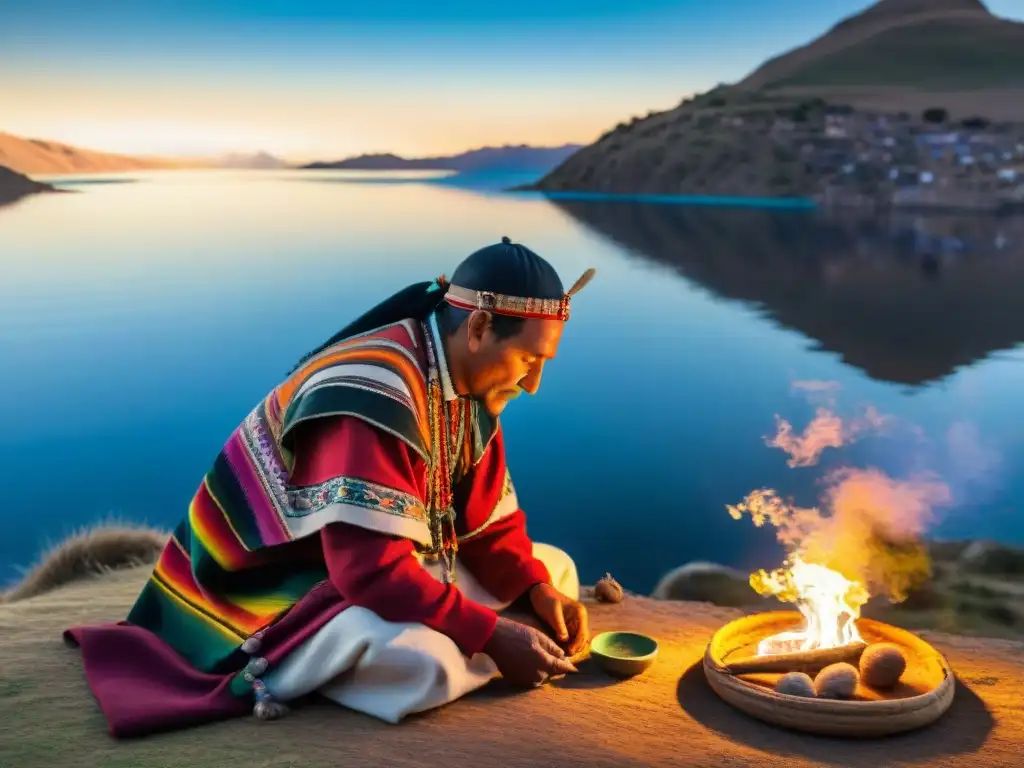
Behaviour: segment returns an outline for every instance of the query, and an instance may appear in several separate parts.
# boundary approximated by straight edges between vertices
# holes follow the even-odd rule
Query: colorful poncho
[[[322,559],[296,557],[296,547],[332,522],[350,523],[413,540],[421,551],[453,560],[457,545],[453,522],[451,485],[481,457],[498,424],[471,400],[443,400],[440,377],[446,375],[435,317],[424,323],[405,321],[339,342],[316,355],[273,391],[250,414],[228,439],[192,500],[186,517],[177,528],[127,619],[162,638],[199,671],[236,674],[231,687],[237,695],[262,694],[260,659],[255,657],[262,631],[281,617],[327,575]],[[343,415],[356,417],[402,440],[426,461],[428,500],[356,478],[341,477],[316,487],[292,487],[287,480],[293,464],[289,436],[296,425],[313,419]]]

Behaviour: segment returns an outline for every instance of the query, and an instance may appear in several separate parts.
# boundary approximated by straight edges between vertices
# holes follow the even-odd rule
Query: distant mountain
[[[0,132],[0,164],[22,174],[52,174],[142,170],[181,167],[189,165],[188,161],[145,157],[135,157],[83,149],[54,141],[24,138]]]
[[[366,154],[332,162],[317,162],[302,166],[303,169],[315,170],[324,169],[369,170],[443,170],[461,173],[502,172],[534,172],[543,173],[558,165],[578,150],[581,145],[570,144],[556,147],[538,147],[523,145],[479,148],[456,155],[419,158],[407,158],[393,154]]]
[[[264,170],[269,169],[279,169],[289,167],[289,163],[269,153],[262,151],[254,154],[245,154],[237,153],[228,155],[217,161],[217,166],[225,168]]]
[[[35,181],[24,175],[16,172],[0,164],[0,206],[10,204],[30,195],[45,192],[58,192],[53,186]]]

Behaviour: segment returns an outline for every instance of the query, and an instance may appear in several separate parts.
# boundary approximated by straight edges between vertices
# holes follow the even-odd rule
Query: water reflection
[[[755,305],[766,316],[815,340],[819,345],[877,380],[915,386],[943,379],[958,369],[1024,342],[1024,307],[1018,288],[1024,281],[1024,219],[899,216],[888,218],[855,218],[815,214],[628,204],[552,201],[561,211],[632,252],[670,267],[722,297]]]

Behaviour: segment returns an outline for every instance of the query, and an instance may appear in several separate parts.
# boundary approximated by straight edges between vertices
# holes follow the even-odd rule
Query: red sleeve
[[[422,623],[450,637],[468,657],[479,652],[490,638],[497,620],[495,612],[468,599],[455,586],[440,583],[415,559],[413,541],[346,523],[336,522],[326,525],[321,532],[322,547],[330,580],[344,598],[355,604],[371,610],[387,621]],[[398,439],[380,431],[353,416],[315,420],[298,428],[294,440],[295,461],[289,480],[292,485],[316,485],[337,477],[358,477],[423,497],[424,467],[422,460]]]
[[[483,457],[465,480],[466,487],[462,494],[460,516],[466,537],[459,545],[459,558],[489,593],[502,602],[513,602],[537,583],[550,583],[550,575],[546,567],[533,553],[533,543],[527,533],[525,515],[519,507],[507,470],[502,433],[499,429],[489,444]]]

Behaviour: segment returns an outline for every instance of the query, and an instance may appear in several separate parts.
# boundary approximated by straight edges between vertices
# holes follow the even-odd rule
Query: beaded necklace
[[[438,356],[429,328],[424,327],[428,360],[428,392],[427,415],[430,440],[430,459],[428,464],[427,503],[432,542],[430,554],[441,558],[444,568],[444,581],[454,584],[458,543],[456,530],[453,486],[456,479],[467,471],[471,461],[470,428],[473,403],[462,397],[448,402],[444,399],[440,379]]]

